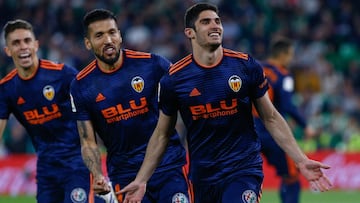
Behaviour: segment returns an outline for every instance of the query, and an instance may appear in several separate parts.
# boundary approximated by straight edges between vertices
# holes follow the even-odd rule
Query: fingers
[[[313,191],[317,191],[324,192],[330,190],[330,189],[332,186],[332,185],[330,181],[326,176],[324,176],[320,177],[318,180],[312,181],[310,181],[310,187]]]
[[[110,185],[103,179],[97,180],[96,180],[93,186],[93,189],[96,194],[102,194],[100,195],[106,194],[111,191]]]

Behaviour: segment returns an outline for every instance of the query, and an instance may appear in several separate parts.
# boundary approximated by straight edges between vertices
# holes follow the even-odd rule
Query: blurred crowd
[[[354,0],[213,0],[207,1],[218,5],[224,28],[224,47],[248,53],[260,60],[265,59],[270,41],[277,36],[285,36],[294,40],[296,47],[296,56],[289,70],[294,74],[296,85],[296,96],[294,100],[300,107],[303,114],[317,130],[317,136],[311,139],[303,139],[302,131],[289,120],[299,142],[306,151],[315,151],[321,149],[333,149],[345,151],[360,151],[360,1]],[[123,47],[143,51],[156,53],[164,56],[173,62],[185,56],[190,51],[189,43],[183,33],[183,16],[186,8],[198,1],[184,0],[105,0],[101,1],[89,0],[0,0],[0,25],[2,26],[9,20],[20,18],[27,20],[33,24],[40,46],[39,54],[41,58],[46,58],[71,65],[81,70],[88,62],[94,58],[91,53],[84,48],[83,40],[82,18],[86,11],[95,8],[105,8],[111,10],[116,14],[123,39]],[[3,153],[11,153],[32,152],[28,137],[16,120],[11,119],[3,138]],[[11,59],[1,52],[0,57],[0,76],[2,77],[13,68]],[[4,46],[3,35],[0,44]]]

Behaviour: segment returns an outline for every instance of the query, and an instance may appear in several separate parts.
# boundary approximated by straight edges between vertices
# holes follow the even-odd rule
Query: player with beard
[[[96,59],[81,71],[71,85],[71,91],[73,106],[73,111],[77,114],[78,128],[80,133],[83,159],[94,177],[94,191],[102,196],[112,190],[118,191],[133,180],[143,161],[147,144],[156,125],[159,113],[158,106],[158,86],[160,79],[168,70],[171,62],[156,54],[140,52],[121,48],[122,40],[121,34],[118,28],[116,18],[110,11],[102,9],[95,9],[86,14],[83,21],[85,32],[85,45],[88,50],[92,50]],[[169,130],[170,138],[168,149],[162,158],[162,160],[153,177],[147,184],[148,189],[143,201],[147,203],[156,202],[188,202],[188,189],[186,175],[184,168],[186,161],[185,150],[181,143],[175,128]],[[106,147],[107,155],[106,163],[109,179],[104,174],[101,168],[101,155],[96,140],[97,133]],[[116,197],[120,203],[123,198],[121,194]],[[110,181],[113,186],[108,186]]]

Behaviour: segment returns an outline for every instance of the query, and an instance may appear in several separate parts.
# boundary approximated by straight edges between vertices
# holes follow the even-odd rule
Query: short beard
[[[219,48],[221,44],[219,43],[217,44],[211,44],[207,47],[209,47],[211,51],[214,51]]]
[[[106,59],[108,58],[106,58],[102,55],[96,54],[95,52],[95,56],[100,60],[109,65],[114,65],[118,60],[120,56],[120,52],[121,51],[117,52],[114,58]]]

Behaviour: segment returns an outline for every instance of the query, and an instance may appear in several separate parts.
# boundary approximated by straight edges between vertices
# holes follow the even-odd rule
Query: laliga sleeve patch
[[[294,89],[294,81],[292,77],[288,76],[284,78],[283,81],[283,88],[285,91],[292,92]]]
[[[251,190],[247,190],[243,192],[242,197],[243,201],[247,203],[257,203],[257,196],[255,192]]]
[[[172,198],[172,203],[189,203],[188,199],[186,195],[182,193],[176,193]]]
[[[84,189],[82,188],[76,188],[72,190],[71,195],[71,199],[73,203],[85,203],[87,199],[87,195]]]

